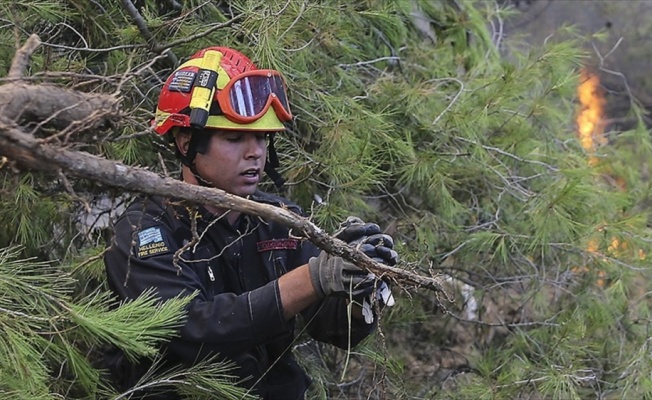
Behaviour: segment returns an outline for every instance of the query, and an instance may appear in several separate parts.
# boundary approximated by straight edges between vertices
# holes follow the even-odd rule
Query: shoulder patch
[[[274,239],[258,242],[257,243],[257,248],[258,252],[263,252],[275,250],[293,250],[297,248],[298,244],[298,239]]]
[[[166,241],[160,228],[156,227],[152,227],[143,230],[137,233],[138,241],[135,254],[139,258],[143,258],[151,256],[170,252],[170,249]]]

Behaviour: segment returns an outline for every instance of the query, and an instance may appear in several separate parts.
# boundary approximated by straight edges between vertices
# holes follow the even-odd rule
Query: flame
[[[580,105],[580,108],[577,114],[576,121],[579,139],[582,148],[590,154],[594,153],[598,145],[605,144],[606,141],[603,134],[603,126],[601,123],[604,111],[605,101],[601,91],[599,77],[591,72],[587,69],[583,68],[580,72],[580,83],[577,89],[577,94]],[[599,247],[598,240],[594,238],[589,240],[587,247],[588,252],[594,254],[599,254]],[[598,271],[598,277],[596,282],[600,287],[604,287],[604,271]],[[586,266],[573,268],[573,272],[586,272],[590,269]],[[590,155],[588,160],[590,165],[596,165],[598,160],[595,156]]]
[[[606,102],[603,91],[601,90],[599,77],[586,69],[581,69],[580,74],[581,82],[577,90],[580,107],[576,118],[579,140],[582,147],[589,154],[589,164],[593,166],[597,164],[598,158],[593,155],[598,147],[607,144],[607,140],[604,134],[604,126],[603,119]],[[599,241],[595,238],[590,238],[587,247],[587,252],[600,256],[606,261],[605,254],[611,257],[617,257],[628,250],[628,244],[613,237],[608,245],[605,253],[600,253]],[[623,178],[609,176],[615,186],[622,190],[626,190]],[[596,284],[604,288],[606,275],[604,270],[598,270]],[[590,271],[587,266],[572,268],[574,272],[578,273]],[[637,253],[641,261],[646,258],[646,253],[639,249]],[[604,228],[599,228],[598,232],[603,232]]]
[[[600,85],[599,77],[583,68],[580,72],[581,82],[577,89],[578,99],[581,106],[576,119],[580,143],[587,152],[593,153],[599,145],[603,145],[608,142],[603,134],[604,127],[602,120],[606,101],[605,100]],[[592,166],[597,163],[597,158],[590,155],[589,162]]]

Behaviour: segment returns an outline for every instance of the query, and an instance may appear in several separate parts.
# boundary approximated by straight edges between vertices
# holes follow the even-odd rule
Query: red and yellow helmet
[[[292,119],[284,78],[277,71],[258,69],[248,57],[238,51],[224,47],[208,47],[197,52],[171,74],[162,88],[152,126],[157,134],[164,135],[173,127],[186,127],[262,131],[272,132],[285,130],[283,123]]]

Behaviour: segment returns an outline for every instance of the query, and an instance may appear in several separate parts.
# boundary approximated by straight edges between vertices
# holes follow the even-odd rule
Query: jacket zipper
[[[215,281],[215,277],[213,272],[210,266],[209,267],[208,265],[207,270],[209,277],[210,281],[213,282]]]

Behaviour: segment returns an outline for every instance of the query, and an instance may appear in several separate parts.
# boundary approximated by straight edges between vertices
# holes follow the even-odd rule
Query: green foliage
[[[34,31],[45,42],[32,57],[28,76],[81,90],[120,94],[124,119],[118,126],[74,137],[63,145],[174,176],[179,169],[164,138],[156,138],[148,129],[159,87],[174,66],[151,50],[155,44],[169,49],[180,61],[208,44],[237,47],[262,67],[279,68],[288,80],[294,119],[287,134],[276,136],[284,176],[289,180],[284,193],[304,207],[318,225],[331,232],[347,215],[357,215],[391,229],[402,257],[401,267],[424,274],[441,274],[454,301],[443,314],[431,293],[403,292],[396,307],[383,317],[384,342],[367,343],[344,376],[360,373],[359,386],[335,390],[341,375],[313,369],[315,398],[343,398],[359,391],[389,398],[591,398],[652,398],[648,341],[650,234],[648,224],[652,146],[642,107],[633,100],[631,117],[641,122],[632,130],[608,133],[608,143],[594,150],[582,148],[575,134],[576,91],[585,57],[582,40],[570,27],[561,32],[575,40],[551,41],[532,49],[502,38],[499,50],[489,23],[510,15],[493,2],[437,1],[308,1],[263,0],[162,2],[134,1],[152,36],[149,44],[120,2],[73,1],[3,2],[0,6],[4,24],[0,31],[0,75],[7,71],[16,48]],[[113,310],[104,292],[101,256],[107,223],[81,227],[83,210],[100,198],[123,196],[86,183],[16,170],[8,159],[0,169],[0,249],[19,244],[22,257],[38,257],[32,261],[15,262],[17,249],[5,250],[0,265],[14,265],[0,273],[8,294],[0,298],[0,315],[1,389],[12,398],[51,398],[72,388],[90,396],[106,389],[84,353],[107,342],[119,344],[131,355],[153,355],[156,342],[169,336],[185,299],[158,306],[151,295]],[[201,387],[224,391],[224,398],[240,398],[229,390],[228,370],[201,365],[197,378],[180,370],[169,376],[150,377],[152,382],[177,381],[201,398]],[[337,366],[345,355],[304,354],[307,367],[325,360]],[[65,376],[58,380],[58,365],[65,365]],[[468,314],[473,300],[478,304],[474,317]]]
[[[60,193],[50,193],[51,184],[44,182],[41,176],[28,173],[20,175],[3,173],[0,177],[0,191],[6,194],[2,196],[0,211],[0,223],[5,227],[0,234],[1,243],[5,246],[10,245],[23,245],[27,254],[56,254],[62,249],[58,239],[65,240],[65,236],[56,230],[56,223],[62,223],[62,211],[68,208],[66,197]]]
[[[32,260],[17,259],[19,249],[9,248],[0,251],[0,288],[3,294],[0,304],[2,315],[0,322],[0,348],[3,356],[0,371],[1,392],[11,394],[11,398],[47,398],[54,395],[49,386],[53,382],[63,390],[80,389],[89,394],[98,391],[99,375],[83,352],[88,347],[80,345],[79,341],[96,344],[119,344],[134,353],[144,355],[152,352],[152,343],[140,343],[139,336],[148,330],[140,330],[134,334],[122,336],[117,342],[114,335],[98,336],[98,332],[129,328],[133,323],[121,312],[108,312],[108,297],[104,295],[76,304],[72,302],[71,292],[73,281],[71,277],[49,264]],[[157,310],[151,306],[151,296],[139,301],[139,323],[151,326],[147,321],[159,323],[151,315],[165,316],[165,322],[156,326],[166,337],[173,332],[171,328],[178,322],[180,314],[179,304],[171,304]]]
[[[77,283],[74,278],[51,264],[18,258],[19,248],[0,249],[0,289],[4,295],[0,298],[0,383],[0,391],[4,398],[16,399],[53,398],[68,393],[65,398],[97,398],[113,394],[101,379],[96,358],[100,350],[109,345],[120,347],[130,358],[145,357],[155,358],[161,341],[172,337],[183,318],[183,309],[192,296],[172,300],[161,304],[151,292],[145,293],[140,297],[117,308],[107,292],[97,292],[81,297],[75,295]],[[192,370],[182,372],[193,376],[186,382],[181,382],[181,372],[177,371],[178,385],[186,392],[209,398],[209,393],[224,393],[224,398],[239,399],[244,395],[241,390],[233,388],[233,379],[228,376],[232,365],[224,363],[203,363]],[[171,383],[165,376],[154,373],[141,383],[155,387],[158,382]]]

